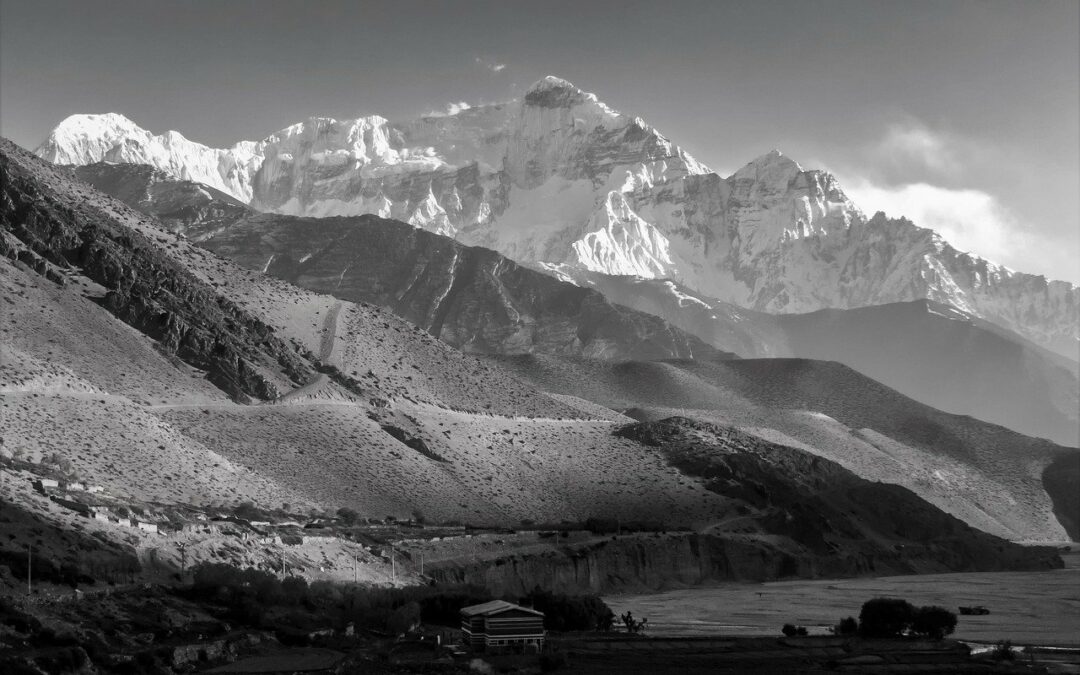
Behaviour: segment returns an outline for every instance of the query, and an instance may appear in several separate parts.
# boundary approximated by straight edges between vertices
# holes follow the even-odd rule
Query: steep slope
[[[947,412],[970,415],[1036,437],[1045,437],[1067,446],[1080,446],[1080,393],[1080,365],[976,316],[927,300],[845,310],[822,310],[810,313],[770,315],[743,309],[698,293],[674,282],[576,272],[573,281],[600,291],[612,301],[656,315],[719,348],[748,357],[794,357],[838,361],[914,399]]]
[[[1068,522],[1080,513],[1058,519],[1056,511],[1072,512],[1070,493],[1080,487],[1067,470],[1048,469],[1053,464],[1068,468],[1080,451],[1029,437],[972,418],[946,414],[916,402],[840,364],[796,359],[764,359],[721,361],[626,362],[617,364],[530,355],[498,358],[498,362],[546,390],[567,392],[620,410],[639,419],[658,420],[675,414],[734,426],[763,439],[803,449],[836,462],[864,478],[901,485],[944,510],[981,529],[1011,538],[1057,541],[1080,535]]]
[[[26,324],[4,325],[3,444],[35,459],[48,450],[70,459],[79,472],[107,484],[114,498],[148,500],[154,509],[211,504],[233,506],[246,499],[272,508],[283,502],[325,510],[347,505],[371,516],[406,515],[421,509],[429,518],[507,524],[526,518],[547,521],[599,517],[704,527],[722,520],[739,503],[730,496],[705,489],[710,477],[691,476],[645,444],[612,433],[625,422],[566,396],[549,397],[495,367],[463,354],[382,309],[311,293],[227,262],[173,234],[154,221],[5,142],[0,145],[0,174],[4,187],[1,215],[6,301]],[[1031,567],[1055,563],[1053,557],[975,532],[970,540],[954,539],[889,558],[899,569]],[[21,463],[3,459],[5,496],[61,530],[73,517],[30,491]],[[203,545],[197,560],[236,556],[247,564],[266,565],[276,546],[259,539],[222,550]],[[801,544],[770,538],[766,519],[754,548],[774,562],[798,557]],[[111,541],[138,541],[139,554],[156,561],[158,543],[96,521],[88,528]],[[152,383],[111,373],[130,350]],[[103,339],[117,339],[97,360],[91,346]],[[973,557],[973,539],[995,552]],[[67,338],[80,327],[85,331],[81,342]],[[784,574],[815,573],[796,565]],[[47,325],[59,324],[54,343]],[[158,395],[156,383],[172,383]],[[857,565],[841,572],[866,572]]]
[[[1048,438],[1063,445],[1080,446],[1080,437],[1077,363],[1050,352],[1006,330],[958,310],[925,300],[843,311],[827,310],[801,315],[783,315],[776,317],[787,343],[790,354],[813,359],[839,361],[895,389],[943,411],[974,416],[1010,428],[1030,436]]]
[[[554,280],[550,276],[522,267],[491,251],[462,245],[448,238],[374,216],[317,219],[258,214],[209,188],[189,181],[172,180],[148,166],[99,163],[76,168],[76,176],[157,219],[206,248],[251,269],[257,269],[305,288],[347,300],[369,302],[391,308],[395,313],[461,350],[484,353],[519,353],[531,351],[577,354],[606,358],[639,358],[716,357],[717,350],[649,315],[613,305],[596,292]]]
[[[851,564],[843,559],[865,556],[881,567],[889,552],[905,549],[904,557],[933,559],[939,557],[928,551],[953,538],[964,541],[957,549],[967,549],[963,555],[974,559],[988,554],[994,542],[958,520],[931,507],[911,492],[898,486],[865,481],[837,464],[805,451],[769,442],[727,426],[674,417],[654,422],[645,422],[624,426],[615,433],[659,449],[667,461],[689,475],[704,479],[706,489],[741,502],[740,516],[714,526],[713,531],[757,532],[785,536],[821,556],[818,566]],[[924,548],[923,552],[906,551],[909,547]],[[857,520],[850,519],[852,513],[861,514]]]
[[[314,216],[378,214],[497,251],[518,262],[622,275],[673,279],[699,292],[747,308],[772,312],[803,312],[930,299],[996,323],[1073,359],[1077,356],[1080,291],[1072,284],[1015,272],[950,247],[939,236],[904,219],[865,218],[828,172],[806,170],[776,150],[761,156],[726,179],[714,173],[640,119],[621,114],[565,80],[549,76],[534,84],[519,101],[397,123],[375,116],[354,120],[308,119],[261,140],[221,151],[194,144],[172,132],[156,137],[118,115],[74,116],[61,123],[37,152],[57,163],[87,164],[104,160],[147,163],[180,177],[202,181],[260,209],[284,214]]]
[[[193,181],[177,179],[165,172],[145,164],[112,164],[101,163],[77,167],[76,174],[81,180],[166,224],[170,230],[193,240],[204,239],[250,213],[250,209],[244,203],[217,189]]]
[[[612,305],[584,288],[598,289],[608,300],[660,317],[717,348],[745,356],[789,356],[839,361],[919,401],[948,412],[970,415],[1073,447],[1078,444],[1078,365],[987,321],[925,300],[852,310],[825,310],[804,315],[771,315],[744,309],[694,292],[671,281],[574,271],[571,281],[585,288],[567,287],[487,251],[465,247],[447,238],[374,216],[316,219],[255,214],[195,183],[170,180],[146,166],[97,164],[76,168],[76,175],[199,241],[207,248],[252,269],[260,269],[299,286],[345,299],[380,304],[460,349],[484,353],[543,353],[638,359],[714,356],[706,347],[663,324]]]
[[[6,310],[3,315],[3,447],[35,459],[53,451],[69,459],[76,470],[120,495],[165,503],[234,505],[246,499],[273,508],[285,501],[302,508],[350,506],[367,515],[406,517],[419,508],[432,518],[494,523],[634,514],[636,518],[688,524],[713,520],[719,500],[706,500],[645,448],[609,434],[618,417],[568,397],[553,398],[474,358],[461,353],[385,310],[307,292],[225,261],[168,232],[160,224],[4,141],[0,153],[4,193],[1,216]]]
[[[305,288],[353,301],[364,301],[382,305],[448,343],[467,352],[492,353],[539,352],[613,358],[717,357],[718,351],[653,316],[609,303],[602,295],[520,266],[490,250],[464,246],[447,238],[402,223],[371,216],[317,219],[262,215],[236,223],[226,231],[201,243],[211,251],[251,268],[255,268]]]

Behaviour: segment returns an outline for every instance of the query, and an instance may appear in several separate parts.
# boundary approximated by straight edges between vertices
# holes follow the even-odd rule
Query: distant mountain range
[[[593,517],[630,519],[709,528],[710,546],[747,550],[773,576],[955,570],[1041,569],[1060,564],[1051,551],[1017,546],[976,528],[1017,539],[1073,538],[1071,514],[1058,493],[1077,482],[1068,471],[1055,472],[1056,484],[1041,478],[1048,467],[1080,458],[1078,451],[921,407],[880,386],[834,365],[803,361],[795,371],[777,361],[782,378],[775,382],[739,360],[627,361],[620,365],[581,356],[542,356],[574,381],[552,395],[511,374],[504,365],[467,356],[381,308],[315,294],[224,260],[167,230],[156,220],[0,140],[0,277],[6,305],[0,340],[5,486],[26,484],[25,473],[10,460],[14,450],[38,464],[47,453],[60,453],[85,480],[104,486],[111,498],[195,509],[250,501],[267,508],[330,510],[342,505],[373,515],[414,513],[497,524]],[[609,383],[601,371],[612,368],[681,371],[704,392],[727,392],[738,420],[634,425],[627,417],[572,395]],[[883,468],[827,458],[836,438],[856,437],[822,415],[788,408],[803,396],[825,394],[831,411],[904,467],[919,468],[951,490],[916,481],[907,489],[863,476]],[[19,491],[17,508],[33,511],[40,533],[65,521],[60,506]],[[652,377],[635,400],[697,405],[698,401]],[[123,547],[132,534],[104,525],[93,537]],[[222,553],[194,548],[187,562],[221,559]],[[697,438],[723,453],[699,462]],[[250,560],[263,544],[254,540],[233,555]],[[783,426],[743,430],[756,416]],[[844,380],[863,381],[864,395],[854,395]],[[21,550],[0,540],[5,560]],[[916,415],[906,422],[894,406]],[[729,481],[731,468],[746,480]]]
[[[767,152],[727,178],[717,175],[640,119],[621,114],[563,79],[547,77],[534,84],[519,100],[397,123],[375,116],[351,120],[312,118],[257,141],[217,150],[189,141],[174,130],[156,137],[120,115],[76,115],[62,122],[36,152],[59,164],[88,164],[101,161],[149,164],[175,177],[205,183],[263,212],[314,217],[376,214],[496,251],[516,262],[568,273],[589,272],[673,280],[699,294],[758,311],[787,313],[852,308],[928,299],[997,324],[1076,361],[1078,354],[1080,293],[1073,284],[1013,271],[953,248],[934,233],[902,218],[865,217],[828,172],[806,170],[780,152]]]
[[[218,254],[316,292],[382,305],[461,350],[492,354],[544,353],[617,359],[712,358],[729,354],[745,357],[797,357],[839,361],[919,401],[948,412],[969,415],[1071,446],[1080,444],[1077,364],[998,326],[946,306],[925,300],[849,310],[822,310],[814,313],[773,315],[744,309],[707,297],[672,282],[577,271],[571,285],[521,266],[497,254],[398,222],[371,216],[319,219],[256,213],[215,190],[172,178],[145,165],[99,163],[75,168],[79,178],[153,216]]]

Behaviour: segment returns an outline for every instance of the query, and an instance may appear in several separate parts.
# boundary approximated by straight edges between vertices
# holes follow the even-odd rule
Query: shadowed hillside
[[[639,419],[655,420],[678,414],[735,425],[767,439],[804,448],[838,462],[863,477],[900,484],[979,528],[1012,537],[1057,540],[1078,536],[1054,516],[1055,509],[1069,508],[1066,486],[1077,488],[1066,475],[1057,484],[1043,483],[1042,473],[1056,458],[1077,456],[1077,450],[1030,437],[969,417],[946,414],[906,397],[838,363],[795,359],[602,363],[583,359],[570,360],[531,355],[493,358],[543,389],[566,392],[624,411]]]
[[[1046,438],[1067,446],[1080,446],[1080,364],[1037,345],[1010,330],[934,301],[923,300],[844,310],[828,309],[806,314],[767,314],[744,309],[694,292],[673,282],[577,272],[571,274],[576,282],[599,291],[614,302],[655,315],[718,348],[746,357],[794,357],[841,362],[905,395],[946,412],[971,415],[1030,436]]]

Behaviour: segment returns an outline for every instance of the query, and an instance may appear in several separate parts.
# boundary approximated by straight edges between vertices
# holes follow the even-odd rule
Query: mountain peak
[[[542,107],[566,107],[579,104],[589,100],[596,100],[595,96],[586,93],[569,81],[552,75],[548,75],[534,83],[527,91],[524,97],[525,104]]]
[[[766,180],[773,178],[789,177],[804,170],[800,165],[777,149],[774,149],[754,159],[734,174],[732,178],[739,179]]]
[[[73,114],[63,120],[53,131],[51,135],[80,134],[86,135],[111,131],[127,131],[142,130],[133,121],[121,114],[113,112],[96,114]]]
[[[547,75],[539,80],[529,87],[527,93],[539,92],[554,89],[566,89],[580,91],[574,84],[562,78],[552,75]]]

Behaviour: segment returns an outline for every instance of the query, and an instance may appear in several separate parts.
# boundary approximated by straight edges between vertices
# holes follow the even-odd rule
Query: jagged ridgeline
[[[693,358],[706,361],[733,353],[745,357],[802,357],[839,361],[917,400],[947,412],[968,415],[1066,445],[1075,445],[1080,431],[1080,385],[1076,362],[1040,347],[1013,332],[959,310],[927,300],[854,309],[774,315],[741,308],[695,292],[674,282],[578,271],[571,275],[576,286],[533,271],[487,249],[463,246],[459,241],[399,222],[372,216],[314,218],[256,213],[214,189],[178,179],[145,165],[99,163],[76,168],[76,175],[210,249],[246,267],[276,276],[299,286],[345,299],[381,304],[457,348],[476,353],[515,354],[531,352],[613,359]]]
[[[16,437],[34,453],[61,448],[80,472],[108,489],[161,502],[207,503],[251,495],[256,503],[349,508],[374,515],[424,513],[430,519],[509,524],[528,518],[542,523],[599,518],[688,527],[719,523],[739,514],[751,516],[736,532],[716,531],[717,541],[750,536],[748,547],[780,573],[813,568],[819,553],[775,526],[788,506],[783,500],[756,502],[736,492],[708,489],[714,477],[687,468],[638,438],[615,433],[628,419],[570,396],[549,396],[487,363],[464,355],[384,310],[317,295],[236,266],[167,232],[157,223],[7,143],[0,154],[4,176],[4,279],[18,325],[4,326],[6,387],[5,444]],[[848,546],[835,532],[850,532],[855,523],[879,532],[863,552],[895,569],[1038,567],[1056,564],[1045,550],[1026,550],[965,526],[962,536],[929,546],[925,532],[876,517],[864,523],[856,507],[850,526],[821,533],[824,540]],[[136,377],[121,377],[92,360],[112,350],[114,341],[125,346],[118,356],[146,359]],[[180,314],[189,330],[224,335],[219,344],[160,329],[148,319]],[[36,312],[56,314],[53,344],[38,332]],[[800,480],[796,463],[776,463],[778,485]],[[223,389],[239,401],[274,395],[278,405],[239,405],[220,394]],[[172,475],[138,474],[135,468],[165,464]],[[106,341],[108,316],[125,329]],[[582,366],[577,381],[603,379]],[[912,496],[937,519],[940,509]],[[896,554],[898,541],[919,558]],[[248,381],[264,382],[264,389],[241,389]],[[804,450],[792,450],[807,463],[815,460]],[[809,567],[791,567],[787,560],[806,560]],[[975,549],[999,552],[994,556],[971,554]],[[208,358],[194,348],[211,344]],[[145,380],[163,383],[146,392]],[[255,372],[260,381],[235,375]],[[236,358],[217,365],[223,353]],[[206,388],[207,374],[218,390]]]
[[[547,77],[534,84],[520,100],[398,122],[375,116],[351,120],[311,118],[257,141],[217,150],[188,140],[174,130],[156,137],[121,115],[76,115],[59,124],[37,153],[58,164],[88,164],[101,161],[148,164],[224,192],[262,212],[315,217],[377,214],[496,251],[517,262],[564,271],[674,279],[698,293],[746,308],[771,312],[802,312],[929,299],[994,322],[1075,361],[1080,315],[1080,293],[1074,285],[1013,271],[951,247],[933,232],[902,218],[866,217],[827,171],[807,170],[779,151],[768,152],[728,177],[718,175],[643,120],[612,110],[596,97],[559,78]]]

